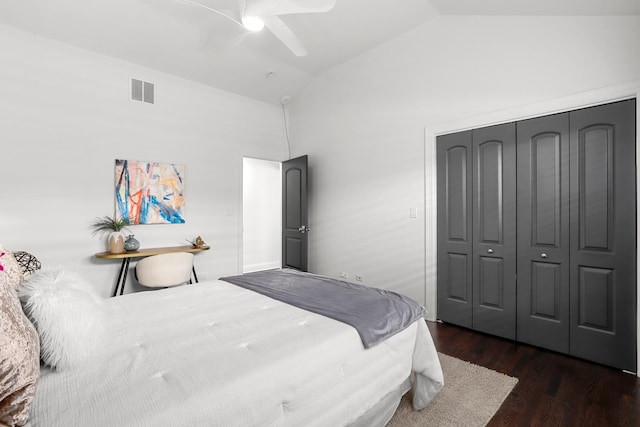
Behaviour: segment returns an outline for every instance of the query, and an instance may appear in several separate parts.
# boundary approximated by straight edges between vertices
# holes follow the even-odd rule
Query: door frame
[[[245,158],[262,161],[282,164],[283,161],[245,155],[240,156],[238,171],[238,195],[236,203],[237,221],[236,238],[237,256],[236,254],[237,265],[236,269],[238,274],[242,274],[244,270],[244,234],[243,230],[244,224],[244,162]]]
[[[432,126],[426,127],[424,136],[425,154],[425,242],[437,242],[437,185],[436,136],[482,127],[539,117],[607,103],[636,98],[636,187],[640,189],[640,80],[605,87],[567,96],[460,119]],[[437,246],[428,243],[425,247],[425,287],[427,318],[432,321],[437,319]],[[637,341],[637,366],[640,366],[640,320],[638,314],[640,307],[640,292],[637,291],[636,317]],[[636,237],[636,284],[640,286],[640,239]],[[636,197],[636,224],[640,228],[640,197]],[[636,374],[640,378],[640,368]]]

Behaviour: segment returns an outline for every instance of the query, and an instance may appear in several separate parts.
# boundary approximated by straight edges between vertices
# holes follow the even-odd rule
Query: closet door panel
[[[479,290],[478,301],[479,307],[501,310],[504,306],[503,259],[492,257],[479,256],[478,259],[479,270],[478,275],[478,286],[475,288]]]
[[[563,313],[568,313],[568,305],[562,304],[561,291],[562,287],[568,287],[568,283],[562,283],[562,264],[544,263],[531,261],[531,284],[532,282],[529,308],[531,317],[539,319],[543,319],[559,323],[563,317]],[[568,350],[568,340],[565,344]],[[565,337],[569,336],[564,332]]]
[[[570,354],[631,371],[636,371],[636,252],[635,123],[635,99],[570,112],[571,134],[571,261],[570,269],[571,299]]]
[[[469,283],[470,278],[468,272],[470,265],[468,254],[447,253],[448,258],[447,262],[448,272],[448,282],[446,286],[443,290],[443,295],[446,295],[447,299],[453,300],[457,303],[466,304],[470,302],[469,293],[470,288]]]
[[[565,113],[517,122],[517,137],[518,197],[517,204],[518,226],[517,249],[518,255],[517,268],[518,272],[517,295],[517,340],[567,354],[569,350],[569,114]]]
[[[471,131],[437,137],[437,169],[438,205],[437,220],[438,224],[437,253],[437,294],[438,318],[444,321],[467,327],[472,327],[472,266],[471,177]]]
[[[579,243],[581,251],[591,251],[613,253],[614,223],[614,143],[614,124],[596,124],[580,129],[577,133],[578,167],[579,211],[583,214],[579,219]]]
[[[473,130],[473,228],[473,329],[515,340],[516,291],[515,286],[516,254],[516,219],[515,186],[516,178],[515,123],[501,125]]]
[[[615,333],[614,315],[615,311],[614,303],[615,299],[615,285],[614,271],[610,269],[606,269],[589,267],[579,267],[579,299],[581,303],[578,315],[578,324],[585,327],[601,331],[605,333]]]

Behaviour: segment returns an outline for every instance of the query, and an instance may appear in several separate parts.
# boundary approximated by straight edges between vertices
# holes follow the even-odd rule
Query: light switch
[[[410,209],[410,218],[414,219],[417,218],[418,209],[417,207],[413,207],[411,208]]]

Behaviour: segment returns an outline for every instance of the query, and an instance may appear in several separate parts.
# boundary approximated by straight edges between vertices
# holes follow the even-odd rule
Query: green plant
[[[120,231],[124,230],[126,226],[130,224],[129,220],[124,218],[117,218],[114,216],[107,215],[102,217],[97,217],[90,227],[93,231],[93,235],[108,233],[106,232]]]

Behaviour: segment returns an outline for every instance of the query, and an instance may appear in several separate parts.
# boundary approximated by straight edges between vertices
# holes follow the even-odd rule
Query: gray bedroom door
[[[308,155],[282,162],[282,193],[283,207],[282,211],[283,223],[282,228],[283,232],[282,239],[282,268],[293,268],[303,271],[308,271],[308,233],[310,229],[308,225],[307,169],[308,165]]]
[[[472,252],[473,243],[472,228],[472,135],[471,130],[438,137],[437,142],[437,207],[437,226],[438,230],[437,241],[437,294],[438,318],[444,321],[470,328],[472,327],[472,265],[473,261]]]
[[[515,123],[505,124],[472,130],[473,148],[473,306],[473,326],[476,330],[515,340],[516,332],[516,144]]]
[[[631,371],[636,371],[636,255],[635,116],[635,99],[570,112],[571,224],[570,282],[571,305],[570,354]]]
[[[564,113],[517,122],[517,166],[518,170],[517,187],[517,214],[518,218],[517,269],[518,273],[517,290],[517,337],[519,341],[564,353],[569,353],[569,113]]]

